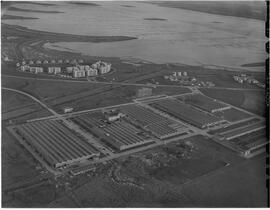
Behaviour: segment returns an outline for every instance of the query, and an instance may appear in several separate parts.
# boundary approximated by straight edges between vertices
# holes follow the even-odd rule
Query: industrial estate
[[[38,21],[40,19],[12,16],[19,8],[19,3],[14,3],[18,7],[11,7],[8,3],[6,22],[2,22],[2,174],[2,205],[6,207],[172,207],[184,207],[210,206],[247,206],[251,203],[258,207],[264,206],[264,181],[259,177],[265,156],[268,143],[265,115],[264,90],[266,83],[263,72],[250,70],[244,65],[240,67],[209,66],[198,62],[198,66],[169,62],[155,63],[126,55],[122,57],[94,56],[78,52],[64,47],[60,50],[45,46],[59,43],[92,44],[93,48],[100,45],[108,50],[124,47],[124,55],[130,43],[142,43],[166,37],[181,37],[181,43],[192,43],[201,32],[174,32],[170,27],[178,26],[171,15],[168,19],[149,17],[142,18],[143,25],[137,26],[137,17],[133,20],[135,33],[143,28],[142,39],[130,36],[111,36],[119,33],[113,24],[108,26],[107,36],[91,36],[49,32],[16,25],[24,21]],[[64,6],[53,8],[66,8],[66,13],[59,12],[60,17],[80,11],[92,14],[89,8],[99,10],[103,7],[110,13],[116,14],[123,28],[126,20],[126,16],[117,10],[139,11],[140,16],[148,8],[161,12],[164,7],[155,5],[160,3],[128,2],[104,2],[100,5],[92,2],[58,2]],[[213,36],[217,33],[217,29],[227,26],[207,15],[205,19],[211,19],[210,23],[198,23],[184,20],[183,25],[191,25],[192,30],[206,27],[205,34]],[[29,3],[23,3],[25,8],[50,7],[51,2]],[[38,13],[39,10],[22,9],[20,12]],[[99,18],[109,20],[109,14],[101,13]],[[143,31],[150,26],[156,30],[148,34]],[[48,16],[58,17],[58,11],[50,11]],[[225,49],[228,33],[220,45]],[[134,51],[149,53],[148,49],[144,51],[138,46]],[[169,6],[167,11],[182,11]],[[102,24],[92,28],[103,31]],[[8,22],[20,19],[15,25]],[[47,11],[44,10],[40,18],[44,18]],[[188,41],[182,41],[182,37],[188,36]],[[235,45],[233,40],[228,46]],[[263,187],[257,187],[262,182]]]
[[[249,158],[264,152],[267,142],[265,138],[265,123],[263,118],[220,101],[215,100],[200,93],[195,92],[187,93],[174,96],[158,95],[154,97],[145,97],[135,101],[129,105],[118,106],[117,108],[101,108],[97,111],[82,112],[83,114],[72,112],[47,119],[35,119],[30,122],[17,125],[13,125],[7,128],[27,150],[37,158],[45,167],[56,175],[69,172],[74,174],[73,169],[76,168],[76,173],[83,173],[90,169],[85,167],[85,165],[93,165],[98,162],[107,161],[118,157],[122,154],[129,154],[153,147],[200,134],[210,137],[215,141],[234,151],[241,156],[245,158]]]

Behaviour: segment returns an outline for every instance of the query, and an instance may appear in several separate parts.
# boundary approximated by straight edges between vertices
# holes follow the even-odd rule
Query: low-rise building
[[[33,73],[37,74],[38,73],[42,73],[43,72],[43,68],[41,67],[30,67],[30,72]]]
[[[80,65],[77,67],[81,70],[85,70],[85,66],[81,65]]]
[[[61,67],[48,67],[48,73],[51,74],[60,74],[61,72]]]
[[[64,113],[69,113],[73,111],[75,109],[71,107],[66,107],[63,109]]]
[[[84,70],[74,69],[73,72],[73,77],[76,78],[80,78],[85,77],[85,71]]]
[[[105,112],[104,115],[106,119],[110,122],[112,122],[118,120],[126,115],[123,115],[125,114],[119,112],[115,110],[110,110],[112,111]]]
[[[75,67],[69,66],[71,67],[66,67],[67,74],[68,73],[72,73],[74,68]]]
[[[23,65],[20,67],[21,71],[29,71],[30,69],[31,68],[27,65]]]
[[[98,73],[97,69],[89,68],[91,69],[86,70],[87,77],[88,76],[96,76]]]
[[[137,97],[145,97],[153,95],[152,94],[152,89],[150,88],[146,88],[144,87],[137,90]]]

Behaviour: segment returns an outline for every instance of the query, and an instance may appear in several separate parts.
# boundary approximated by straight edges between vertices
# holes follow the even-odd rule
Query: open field
[[[160,75],[147,79],[139,80],[138,83],[144,83],[151,82],[154,80],[155,82],[159,82],[159,84],[181,84],[178,82],[174,82],[164,79],[163,75],[169,75],[173,72],[186,71],[189,77],[194,77],[199,81],[205,81],[203,82],[209,81],[213,82],[217,87],[222,87],[245,88],[251,88],[258,89],[258,87],[257,86],[246,83],[241,84],[234,81],[233,79],[233,75],[236,75],[240,73],[240,72],[238,71],[230,71],[222,70],[217,67],[215,69],[211,69],[207,67],[199,66],[178,65],[174,64],[171,64],[166,67],[167,71]],[[265,74],[262,72],[252,72],[242,71],[241,73],[245,73],[252,75],[255,78],[259,81],[263,83],[264,83]]]
[[[229,106],[225,104],[223,104],[214,100],[210,98],[200,94],[195,94],[197,95],[191,95],[181,96],[176,99],[179,99],[185,103],[192,105],[198,108],[211,113],[227,108],[229,108]]]
[[[38,163],[16,140],[4,127],[2,130],[2,171],[5,171],[5,173],[2,173],[2,188],[4,189],[15,183],[19,182],[23,180],[28,180],[32,178],[33,178],[39,174],[35,169],[37,165],[40,165]]]
[[[4,90],[2,90],[2,123],[5,124],[7,123],[7,120],[12,120],[13,123],[18,123],[38,117],[47,116],[51,115],[51,113],[50,113],[38,104],[28,97],[18,93],[10,91]]]
[[[216,116],[219,117],[220,117],[230,122],[233,122],[241,120],[252,117],[253,116],[244,112],[234,108],[229,108],[231,109],[227,109],[220,112],[215,113]]]
[[[264,172],[260,164],[255,165],[261,167],[254,167],[255,163],[250,164],[250,161],[244,161],[223,147],[207,139],[197,136],[178,143],[171,144],[123,158],[120,158],[103,166],[98,166],[94,172],[88,172],[91,179],[87,181],[87,175],[78,176],[71,187],[73,188],[73,204],[82,207],[94,206],[97,207],[147,207],[175,207],[206,206],[207,202],[207,198],[216,197],[208,204],[212,206],[220,206],[220,200],[224,197],[226,201],[231,201],[226,205],[239,206],[248,205],[253,202],[255,206],[257,200],[261,206],[266,204],[266,197],[259,197],[256,193],[262,195],[264,187],[263,178],[260,174]],[[231,187],[226,187],[226,193],[228,190],[232,193],[238,195],[237,197],[232,197],[217,188],[216,185],[222,186],[223,179]],[[192,195],[194,185],[197,189],[197,185],[205,185],[200,189],[200,194],[204,194],[202,199],[194,199]],[[57,206],[66,207],[65,203],[66,197],[62,197],[53,202],[51,206]],[[236,175],[239,171],[240,169],[242,174],[247,170],[251,172],[240,184],[236,182],[241,178]],[[234,164],[226,166],[227,163],[233,162],[239,164],[243,164],[239,170]],[[249,190],[256,185],[251,180],[257,175],[256,180],[257,188],[254,188],[255,192]],[[248,190],[248,195],[242,194],[240,202],[238,193],[243,192],[243,189]],[[232,188],[228,180],[232,179],[237,191]],[[212,196],[212,188],[217,192]],[[195,191],[195,197],[200,195]],[[214,179],[214,183],[209,180]],[[221,173],[222,179],[219,177]]]
[[[20,94],[5,90],[2,90],[2,98],[4,103],[2,103],[2,113],[8,112],[14,110],[15,110],[18,108],[28,106],[34,104],[34,101],[29,98],[28,97],[21,94]]]
[[[29,93],[39,99],[44,100],[53,101],[59,98],[61,98],[70,95],[76,95],[76,94],[91,90],[92,89],[100,87],[102,85],[98,85],[87,83],[76,83],[71,82],[71,83],[59,80],[54,81],[44,80],[45,81],[25,78],[15,78],[3,77],[2,81],[2,85],[5,87],[17,89],[21,90],[25,92]]]
[[[256,91],[248,90],[250,91],[226,90],[218,90],[204,89],[200,89],[201,92],[208,96],[225,102],[241,108],[247,109],[247,110],[252,112],[263,116],[265,113],[265,94],[263,90],[261,91]]]

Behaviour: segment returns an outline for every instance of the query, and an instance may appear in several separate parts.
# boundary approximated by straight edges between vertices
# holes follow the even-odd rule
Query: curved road
[[[59,117],[59,114],[57,113],[46,105],[46,104],[41,101],[33,96],[25,92],[15,89],[3,87],[1,88],[4,90],[12,91],[17,93],[22,94],[30,98],[41,105],[43,107],[46,109],[55,116],[58,117]]]

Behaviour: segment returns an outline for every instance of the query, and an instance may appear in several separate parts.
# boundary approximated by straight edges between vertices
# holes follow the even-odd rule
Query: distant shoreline
[[[11,11],[27,12],[40,13],[63,13],[65,12],[57,11],[51,11],[39,10],[25,9],[14,7],[9,7],[8,10]]]
[[[154,4],[161,7],[165,7],[179,9],[189,10],[193,11],[206,13],[211,14],[227,16],[235,17],[252,19],[256,20],[265,21],[266,19],[266,9],[261,11],[260,12],[261,9],[259,4],[261,3],[266,4],[263,2],[257,2],[257,8],[254,8],[254,5],[247,5],[253,3],[251,2],[246,1],[240,2],[229,2],[231,1],[225,2],[215,2],[215,4],[212,3],[214,2],[208,1],[202,1],[204,2],[196,1],[166,1],[162,2],[154,1],[145,2],[145,1],[141,3],[147,3]]]
[[[32,19],[40,19],[36,17],[26,17],[22,16],[8,15],[4,15],[0,18],[2,18],[2,20],[16,20],[17,18],[17,20]]]
[[[144,18],[144,20],[150,20],[163,21],[167,21],[167,19],[159,18]]]
[[[102,42],[108,42],[125,41],[135,39],[137,39],[137,37],[124,36],[94,36],[80,35],[72,34],[58,33],[42,31],[30,29],[22,26],[5,24],[6,23],[2,23],[2,34],[6,34],[10,33],[10,37],[13,34],[21,34],[23,35],[28,34],[29,36],[33,36],[33,38],[37,37],[38,36],[40,40],[47,40],[51,42],[57,42],[61,41],[66,42],[95,42],[93,43]],[[28,38],[31,39],[31,37]]]
[[[75,2],[72,1],[67,3],[76,5],[89,6],[101,6],[97,4],[96,3],[88,2],[82,2],[84,1],[77,2],[73,1]]]

